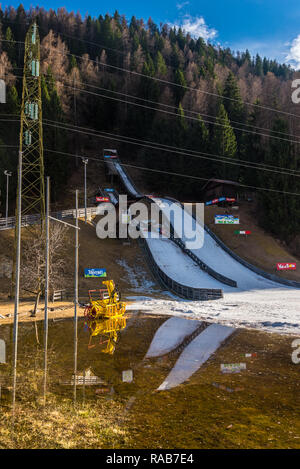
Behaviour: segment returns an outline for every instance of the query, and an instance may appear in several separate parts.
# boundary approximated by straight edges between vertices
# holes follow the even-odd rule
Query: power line
[[[141,141],[137,139],[133,139],[129,137],[117,136],[114,134],[104,132],[100,133],[91,132],[80,130],[74,129],[75,126],[70,127],[55,125],[56,124],[45,123],[45,125],[60,128],[64,130],[72,131],[89,135],[100,138],[107,138],[111,140],[119,141],[123,143],[127,143],[157,150],[164,151],[177,154],[180,156],[185,156],[194,157],[202,159],[206,159],[214,161],[215,163],[226,164],[230,164],[238,166],[245,166],[254,169],[278,173],[282,175],[289,176],[300,177],[300,174],[291,174],[286,172],[278,171],[266,168],[262,168],[258,167],[241,164],[237,161],[238,162],[234,162],[223,160],[215,160],[215,159],[199,155],[195,155],[191,153],[187,153],[179,149],[172,149],[164,145],[161,145],[155,142],[151,145],[144,143],[146,141]]]
[[[75,87],[71,85],[65,83],[61,83],[62,86],[67,87],[80,92],[85,93],[102,98],[109,99],[127,104],[136,106],[160,112],[177,117],[178,117],[178,114],[173,112],[158,108],[155,108],[138,103],[136,103],[97,93],[80,88]],[[285,138],[270,134],[266,134],[242,128],[239,128],[231,125],[231,122],[235,122],[243,126],[249,126],[249,124],[235,121],[230,121],[231,128],[232,128],[238,131],[243,132],[250,134],[258,135],[269,138],[273,138],[296,144],[300,144],[300,140],[296,140],[286,139]],[[176,107],[172,106],[162,103],[144,99],[144,98],[137,97],[105,88],[99,87],[94,86],[84,82],[79,84],[81,84],[104,90],[108,92],[118,94],[127,97],[153,103],[159,106],[164,106],[176,109]],[[270,132],[283,134],[288,136],[292,136],[295,138],[300,138],[291,134],[270,129],[266,129],[255,126],[251,126],[256,128],[265,130]],[[213,125],[221,126],[225,128],[228,126],[222,123],[214,122],[204,119],[201,117],[203,122]],[[190,116],[185,116],[185,118],[191,120],[198,121],[198,118]],[[182,111],[196,114],[200,114],[195,111],[191,111],[184,109]],[[207,116],[213,119],[217,119],[217,116]],[[15,77],[22,78],[17,76]]]
[[[237,166],[247,167],[253,169],[267,171],[281,174],[283,175],[299,177],[300,175],[300,171],[287,168],[278,167],[270,165],[265,165],[262,163],[251,162],[247,160],[234,160],[233,158],[221,157],[223,156],[204,152],[195,152],[197,151],[172,146],[144,140],[140,144],[141,140],[135,138],[119,135],[117,137],[121,138],[123,143],[125,143],[129,140],[136,141],[138,145],[150,148],[157,148],[152,145],[159,145],[159,150],[165,149],[165,151],[176,153],[183,156],[196,157],[213,161],[217,163],[230,164]],[[69,124],[65,124],[61,122],[44,119],[43,122],[46,125],[59,128],[63,130],[70,130],[74,132],[83,133],[94,136],[112,135],[116,136],[115,134],[107,133],[86,128]],[[19,122],[19,120],[11,120],[11,122]],[[151,144],[146,146],[145,142]],[[275,167],[276,169],[270,169]]]
[[[199,180],[208,181],[212,178],[203,178],[196,176],[189,175],[181,173],[170,172],[151,168],[124,163],[122,161],[121,166],[122,166],[135,168],[141,170],[154,172],[166,174],[166,175],[182,177]],[[285,191],[281,191],[274,189],[265,188],[254,186],[249,185],[241,184],[236,181],[232,181],[238,183],[242,187],[271,192],[274,192],[289,195],[295,195],[300,196],[300,193],[294,193]],[[60,153],[59,154],[77,158],[81,158],[82,156],[67,153],[49,149],[45,148],[45,151],[56,153]],[[104,165],[104,161],[102,159],[88,156],[88,158],[101,164]]]
[[[153,104],[170,108],[177,110],[176,106],[169,105],[165,103],[155,101],[124,93],[97,86],[86,82],[79,82],[79,85],[86,86],[104,91],[108,91],[108,92],[124,96],[133,99],[137,99],[145,102],[149,102]],[[273,133],[277,133],[296,138],[300,138],[294,135],[284,132],[262,127],[247,123],[243,123],[238,121],[230,120],[230,123],[234,123],[245,126],[254,128],[265,131],[269,131]],[[198,115],[203,116],[214,119],[216,118],[216,116],[212,116],[199,111],[194,111],[183,108],[184,112]],[[70,85],[63,84],[63,86],[73,87]],[[226,119],[222,118],[220,119],[224,121]],[[81,90],[84,92],[87,90]]]
[[[300,170],[293,170],[288,168],[284,168],[270,165],[264,165],[264,163],[258,163],[252,162],[245,160],[237,160],[233,158],[228,158],[221,155],[218,155],[205,152],[197,152],[193,150],[163,144],[156,142],[146,140],[142,140],[126,136],[118,135],[102,131],[97,131],[92,129],[88,129],[84,127],[76,126],[69,124],[60,123],[56,121],[46,120],[46,122],[56,123],[71,127],[75,129],[79,129],[90,132],[92,130],[93,134],[101,133],[103,135],[111,135],[116,136],[123,139],[139,142],[147,143],[151,145],[157,145],[168,149],[180,151],[180,154],[186,154],[183,152],[189,152],[187,156],[191,156],[204,155],[213,157],[215,158],[202,158],[205,159],[209,159],[213,161],[216,161],[215,157],[221,159],[221,162],[227,163],[229,159],[235,164],[239,166],[243,166],[252,167],[250,165],[254,165],[253,169],[266,169],[265,166],[269,166],[271,168],[279,169],[282,171],[273,171],[275,172],[279,172],[282,174],[286,172],[300,173]],[[241,164],[243,163],[251,163],[249,165]],[[195,153],[195,155],[191,155],[191,153]],[[293,173],[289,175],[294,175]],[[200,158],[203,156],[199,156]]]
[[[107,66],[134,74],[136,75],[140,75],[146,78],[151,79],[149,78],[159,81],[176,86],[183,86],[176,83],[164,80],[154,77],[150,77],[146,75],[119,67],[108,65],[97,61],[98,64],[105,66]],[[201,90],[197,90],[194,88],[184,86],[184,88],[199,92],[201,92],[215,96],[222,97],[225,99],[229,99],[235,101],[239,101],[225,96],[224,96],[214,93],[204,92],[206,91]],[[244,102],[244,104],[247,104],[270,110],[277,112],[292,115],[295,117],[299,117],[299,116],[289,113],[271,108],[267,108],[266,106],[263,106],[251,103]],[[148,170],[166,173],[167,174],[172,174],[167,172],[159,170],[155,170],[148,168],[142,168],[146,170]],[[74,55],[74,56],[79,58],[79,59],[83,60],[83,57],[77,56],[73,54],[66,54],[69,55]],[[201,178],[193,176],[189,176],[188,177],[195,178],[205,180],[204,178]],[[260,189],[253,186],[248,186],[244,185],[244,187],[252,187],[258,189]],[[137,103],[129,103],[126,101],[128,105],[129,104],[137,105]],[[20,43],[23,41],[12,41],[16,43]],[[158,109],[147,107],[150,109],[156,110],[156,111],[160,109]],[[77,89],[80,91],[83,91],[88,92],[85,90]],[[286,192],[284,193],[290,194],[297,195],[295,194]],[[132,142],[123,142],[126,143],[134,143]],[[240,125],[248,125],[246,124],[240,123],[242,124]],[[242,131],[244,130],[242,129],[236,129]],[[106,96],[105,96],[101,96],[103,97],[110,98]],[[173,175],[178,174],[176,173],[172,173]],[[194,155],[187,155],[190,156],[196,156]],[[265,190],[271,190],[269,189],[262,189]],[[188,175],[182,175],[186,177]],[[138,99],[143,99],[141,98],[135,98]],[[295,143],[300,143],[298,142],[292,142]],[[60,51],[56,51],[54,52],[58,52]],[[123,100],[119,100],[117,101],[121,101]],[[142,169],[140,166],[139,168]],[[78,129],[77,132],[79,132]],[[106,90],[109,91],[111,90]],[[100,96],[102,95],[97,95]],[[117,98],[112,98],[115,99]],[[147,106],[142,106],[145,107]],[[194,111],[189,111],[192,112]],[[217,124],[220,125],[222,124]],[[62,128],[64,127],[59,127]],[[281,139],[284,140],[286,139]],[[288,170],[291,171],[293,170]]]
[[[75,90],[82,91],[88,94],[108,99],[129,104],[140,107],[171,115],[178,117],[178,114],[173,112],[162,109],[152,107],[137,103],[130,102],[126,100],[114,97],[92,92],[87,90],[83,90],[79,88],[72,87],[71,85],[64,85],[71,88]],[[295,140],[295,141],[274,135],[265,134],[245,129],[238,128],[231,125],[231,128],[239,131],[262,136],[276,139],[292,143],[299,144],[300,141]],[[226,128],[229,126],[227,125],[216,122],[212,122],[205,119],[201,119],[205,122],[214,125]],[[185,118],[191,120],[198,121],[198,118],[190,116],[185,116]]]
[[[79,85],[86,86],[108,92],[123,96],[128,98],[135,99],[165,107],[170,108],[177,110],[176,106],[169,105],[164,103],[155,101],[148,99],[142,98],[138,96],[131,95],[106,88],[97,86],[86,82],[77,82]],[[238,121],[230,120],[230,123],[234,123],[245,126],[255,128],[260,130],[267,131],[274,133],[282,134],[291,137],[300,138],[294,135],[284,132],[278,131],[268,128],[266,128],[247,123],[240,122]],[[184,113],[189,113],[207,117],[215,120],[218,116],[213,116],[196,111],[189,110],[185,108],[183,108]],[[75,88],[74,86],[62,83],[63,86],[71,88],[82,92],[91,93],[84,89],[79,88]],[[136,104],[131,102],[126,101],[126,104]],[[209,123],[214,125],[214,122],[204,121]],[[184,117],[192,119],[190,118],[192,117],[186,116]],[[256,132],[254,133],[257,135],[261,135]],[[222,118],[220,119],[224,121],[226,119]],[[244,129],[236,129],[239,130],[244,131]],[[272,138],[272,135],[268,135],[268,136]],[[155,110],[160,111],[160,108]]]
[[[194,150],[180,148],[168,145],[161,144],[156,142],[147,141],[143,140],[145,142],[156,145],[160,145],[160,147],[164,147],[173,152],[178,153],[184,156],[190,156],[197,157],[210,160],[217,162],[239,166],[247,167],[253,169],[260,169],[266,171],[279,173],[283,175],[294,176],[298,177],[298,173],[300,173],[300,171],[287,168],[279,167],[262,163],[258,163],[247,160],[236,160],[232,158],[228,158],[223,156],[205,152],[197,152]],[[66,123],[44,119],[43,121],[45,125],[53,126],[65,130],[71,130],[75,132],[83,133],[87,133],[95,136],[98,131],[93,129],[89,129],[82,127],[76,126]],[[123,136],[119,136],[120,138],[125,139],[135,140],[139,142],[139,139],[132,139],[131,137]],[[19,122],[19,120],[7,120],[8,121],[15,122]],[[87,132],[83,132],[75,129],[87,130]],[[280,172],[273,169],[267,169],[272,168],[280,169]],[[49,124],[51,122],[56,125]],[[213,157],[215,158],[209,158],[209,156]],[[110,135],[115,135],[113,134],[107,134]],[[177,118],[179,116],[176,114]],[[2,120],[5,122],[6,120]],[[183,153],[188,152],[190,153]]]
[[[114,97],[92,92],[84,89],[75,87],[64,83],[62,83],[62,86],[70,88],[77,91],[104,98],[148,109],[174,116],[178,117],[178,114],[173,112],[169,111],[163,109],[155,108],[138,103],[130,102],[126,100],[119,99]],[[300,144],[300,141],[288,139],[274,135],[266,134],[245,129],[236,127],[230,124],[232,128],[238,131],[261,136],[269,138],[273,138],[296,144]],[[84,83],[85,85],[104,90],[108,92],[122,95],[130,98],[142,100],[147,102],[151,102],[160,106],[166,106],[171,108],[176,109],[175,107],[166,104],[144,99],[139,97],[134,96],[100,87],[98,87]],[[220,126],[226,128],[228,125],[210,121],[202,118],[202,121],[209,124],[214,125]],[[283,132],[278,132],[271,129],[267,129],[261,128],[267,131],[275,133],[280,133],[286,135],[290,135],[295,138],[299,138],[299,137]],[[190,116],[185,116],[185,118],[191,120],[198,121],[198,118]],[[249,124],[235,121],[229,121],[231,122],[235,122],[243,126],[249,126]],[[202,115],[195,111],[183,110],[183,111]],[[207,116],[211,118],[216,119],[218,118],[215,116]],[[257,126],[251,126],[257,128]]]
[[[227,99],[232,101],[241,102],[246,105],[256,106],[262,109],[270,110],[276,112],[282,113],[288,115],[299,118],[300,116],[295,114],[290,113],[266,106],[248,102],[243,100],[240,101],[237,99],[224,96],[217,93],[208,92],[203,90],[199,90],[195,88],[184,86],[174,82],[172,82],[155,77],[151,77],[142,73],[133,71],[119,67],[106,64],[94,60],[89,58],[92,61],[98,64],[110,67],[124,71],[130,73],[139,75],[149,79],[152,79],[179,87],[183,87],[190,90],[200,92],[217,97],[219,97],[223,99]],[[125,55],[126,53],[117,49],[110,48],[103,45],[99,44],[80,38],[68,35],[55,30],[56,34],[68,37],[72,39],[98,46],[104,49],[111,50],[119,53]],[[82,60],[82,57],[78,56],[74,54],[68,54],[73,56]],[[175,67],[170,67],[170,65],[166,65],[171,69],[176,70]]]
[[[154,169],[150,168],[142,167],[125,163],[121,163],[121,166],[136,168],[137,169],[150,171],[167,174],[170,175],[186,177],[193,179],[202,180],[208,181],[211,178],[208,179],[190,175],[186,175],[181,173],[173,173],[161,170]],[[300,196],[300,193],[295,193],[283,191],[279,191],[274,189],[264,188],[249,185],[241,184],[236,181],[232,181],[232,182],[236,182],[242,187],[265,191],[274,192],[290,195],[295,195]]]
[[[282,170],[294,173],[300,173],[300,171],[299,171],[295,169],[284,168],[272,165],[266,164],[267,163],[252,162],[248,160],[243,160],[239,159],[240,165],[240,166],[244,166],[241,163],[246,163],[257,166],[261,166],[263,168],[268,167]],[[198,152],[194,150],[188,149],[180,149],[183,150],[188,151],[193,153],[211,156],[213,156],[217,158],[225,158],[221,156],[223,155],[218,155],[205,152]],[[72,124],[68,123],[64,123],[56,121],[45,119],[44,118],[43,122],[47,122],[47,121],[55,123],[62,125],[67,125],[72,126]],[[97,132],[97,130],[93,129],[85,129],[87,128],[76,126],[72,127],[76,127],[90,131]],[[178,149],[178,147],[174,147],[169,145],[165,145],[160,143],[159,145],[166,146],[172,148]],[[3,114],[1,115],[13,116],[17,116],[17,114]],[[230,159],[236,162],[236,159],[226,157],[226,161],[230,160]],[[13,122],[17,122],[19,120],[10,120]],[[290,140],[289,140],[288,141],[292,143],[294,142]],[[150,143],[154,144],[157,142],[151,142]],[[178,117],[178,114],[176,114],[176,117]],[[82,90],[83,92],[86,90]],[[131,137],[127,137],[125,138],[129,138]],[[2,120],[5,121],[7,120]]]
[[[121,163],[121,166],[130,167],[142,170],[160,173],[166,174],[168,175],[182,177],[194,179],[208,181],[212,178],[203,178],[196,176],[188,175],[181,173],[177,173],[160,170],[156,169],[133,165],[128,163]],[[238,183],[241,187],[250,188],[258,190],[273,192],[289,195],[295,195],[300,196],[300,193],[295,193],[284,191],[279,191],[274,189],[264,188],[256,186],[247,185]],[[84,155],[79,155],[46,148],[45,147],[44,151],[62,155],[69,157],[77,158],[81,159]],[[102,159],[89,156],[88,158],[101,164],[104,164],[104,161]],[[111,138],[104,135],[103,138]],[[125,143],[132,143],[130,142],[122,142]],[[159,149],[158,147],[154,149]],[[237,182],[236,180],[232,182]],[[117,140],[119,139],[114,139]]]
[[[216,93],[206,91],[184,85],[179,84],[171,81],[156,77],[152,77],[145,74],[113,65],[108,64],[89,58],[90,61],[102,66],[111,68],[128,73],[157,81],[166,84],[186,89],[186,90],[195,91],[195,92],[213,96],[215,97],[237,102],[247,105],[270,111],[280,113],[289,116],[293,117],[300,118],[300,115],[295,114],[266,106],[255,103],[250,103],[250,102],[229,97]],[[54,52],[63,55],[67,55],[75,57],[81,60],[84,60],[84,58],[75,54],[69,53],[63,53],[60,51],[54,49]],[[17,42],[22,43],[22,40]],[[57,34],[61,33],[56,32]]]
[[[201,93],[228,100],[238,102],[242,102],[243,104],[258,107],[258,108],[280,113],[293,117],[300,118],[300,115],[298,115],[266,106],[248,102],[247,101],[239,100],[215,93],[197,89],[187,86],[181,85],[177,83],[162,79],[157,77],[153,77],[143,74],[143,73],[130,70],[120,67],[93,60],[89,58],[89,60],[100,65],[135,75],[141,76],[145,78],[150,79],[166,84],[186,89],[186,90],[195,91]],[[83,57],[74,54],[68,53],[65,55],[70,55],[83,60]]]
[[[25,42],[23,41],[18,41],[14,40],[2,39],[1,37],[0,42],[10,42],[15,44],[19,43],[20,44],[25,44]]]

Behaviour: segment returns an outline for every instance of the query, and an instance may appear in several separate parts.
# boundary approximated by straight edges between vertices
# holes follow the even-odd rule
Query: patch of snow
[[[240,292],[232,294],[225,294],[223,298],[218,300],[199,302],[180,299],[176,300],[171,299],[154,299],[156,298],[142,300],[137,297],[137,301],[133,305],[129,305],[128,309],[134,308],[135,310],[142,309],[152,314],[184,317],[236,327],[257,329],[269,332],[275,332],[283,334],[299,335],[300,325],[300,291],[296,289],[290,289],[287,296],[285,289],[271,289],[246,292]]]
[[[147,277],[147,273],[139,266],[135,266],[134,268],[130,267],[124,259],[120,259],[115,261],[126,271],[127,278],[129,283],[134,287],[129,290],[136,292],[144,292],[146,291],[151,292],[156,291],[152,288],[155,287],[155,283]]]
[[[167,390],[179,385],[185,381],[200,368],[202,364],[206,362],[211,355],[220,347],[221,343],[231,335],[234,331],[234,329],[229,327],[223,326],[216,324],[212,324],[203,331],[185,348],[169,374],[162,384],[159,386],[158,390]]]
[[[139,301],[146,300],[152,300],[152,297],[144,296],[126,296],[126,299],[129,300],[141,300]],[[131,305],[128,305],[129,308],[132,307],[135,309],[136,309],[135,304]]]

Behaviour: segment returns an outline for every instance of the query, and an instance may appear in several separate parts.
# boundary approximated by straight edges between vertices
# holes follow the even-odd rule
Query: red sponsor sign
[[[96,197],[96,202],[108,202],[110,201],[109,197],[97,196]]]
[[[237,200],[234,198],[230,198],[226,197],[226,201],[229,202],[234,202]]]
[[[277,263],[277,270],[296,270],[296,263]]]

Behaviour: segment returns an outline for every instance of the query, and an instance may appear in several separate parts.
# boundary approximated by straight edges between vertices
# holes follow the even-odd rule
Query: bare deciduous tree
[[[31,236],[23,242],[22,251],[22,260],[20,274],[22,289],[36,295],[35,305],[32,315],[35,316],[38,307],[40,296],[45,290],[45,236],[41,236],[40,230],[36,228]],[[66,255],[65,254],[67,243],[67,239],[66,235],[67,229],[65,226],[58,223],[50,223],[49,238],[49,290],[62,289],[65,284]]]

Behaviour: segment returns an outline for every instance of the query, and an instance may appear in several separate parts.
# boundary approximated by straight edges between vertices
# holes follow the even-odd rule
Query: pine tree
[[[8,26],[6,30],[5,37],[4,49],[6,50],[8,57],[11,63],[14,64],[16,63],[16,45],[12,31],[10,27]]]
[[[241,122],[244,120],[245,114],[244,108],[240,94],[240,91],[236,80],[232,72],[229,72],[228,76],[225,83],[223,94],[226,99],[224,99],[224,106],[227,112],[230,121]]]
[[[197,121],[193,121],[191,125],[189,144],[189,147],[198,151],[208,152],[209,142],[209,132],[200,114],[198,114],[197,119]]]
[[[246,160],[253,163],[262,163],[264,158],[264,153],[265,149],[262,143],[262,138],[260,134],[258,129],[254,128],[261,126],[262,117],[262,113],[260,107],[254,107],[248,118],[246,122],[252,127],[251,132],[245,132],[241,141],[239,149],[241,159]],[[259,186],[259,172],[248,167],[242,167],[241,170],[241,176],[240,182],[244,182],[246,184],[255,186]],[[259,106],[260,102],[259,100],[256,100],[254,104]]]
[[[214,128],[213,139],[213,149],[215,154],[220,156],[224,156],[230,158],[235,158],[237,154],[237,143],[235,135],[230,123],[228,115],[222,102],[220,104]],[[228,167],[230,166],[226,164],[222,164],[218,163],[216,166],[216,171],[218,176],[225,178],[231,177],[233,180],[237,175],[238,171],[236,166]]]
[[[264,56],[263,63],[263,72],[265,76],[268,73],[269,69],[269,62],[267,58],[265,57]]]
[[[180,134],[183,134],[186,132],[187,128],[187,123],[186,123],[184,111],[181,103],[179,103],[178,112],[177,110],[178,118],[178,130]],[[182,135],[181,136],[181,141],[182,139]]]
[[[176,82],[179,86],[174,87],[174,90],[176,101],[179,105],[180,100],[181,102],[182,100],[186,90],[186,82],[183,71],[181,69],[177,69],[175,73],[175,84]]]
[[[258,76],[263,76],[263,63],[261,58],[258,53],[256,56],[255,63],[255,74]]]
[[[187,143],[189,148],[196,151],[206,153],[210,153],[209,142],[209,131],[199,113],[196,121],[192,121],[192,123],[189,130]],[[205,158],[190,158],[190,173],[200,177],[210,178],[211,174],[211,161]],[[198,186],[197,194],[201,193]]]
[[[159,76],[165,76],[167,73],[167,69],[165,61],[160,51],[157,52],[156,61],[156,69]]]

